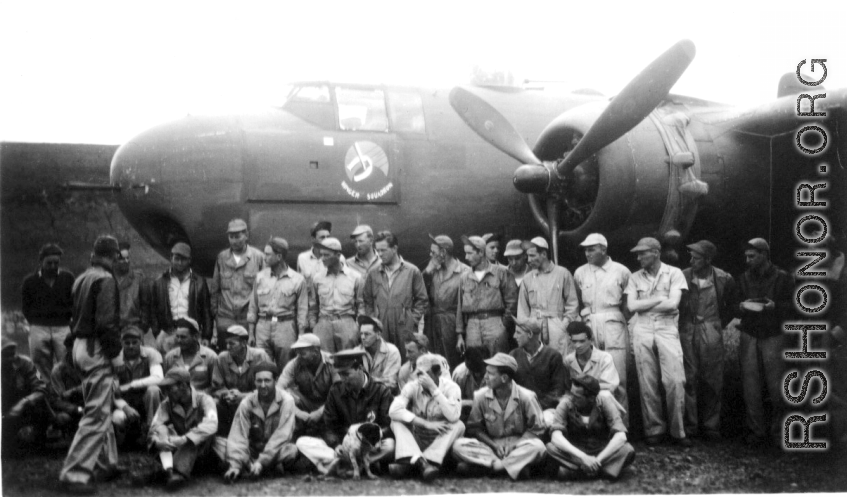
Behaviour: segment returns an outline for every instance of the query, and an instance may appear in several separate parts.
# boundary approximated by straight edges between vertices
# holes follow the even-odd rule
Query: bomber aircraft
[[[111,188],[118,191],[118,203],[126,218],[151,246],[166,257],[173,242],[186,239],[194,248],[194,263],[199,272],[210,275],[217,252],[226,245],[225,228],[229,219],[242,216],[250,226],[252,243],[259,245],[271,234],[287,237],[293,253],[308,248],[310,227],[316,220],[332,220],[334,236],[344,240],[359,222],[394,232],[399,237],[401,254],[416,265],[426,263],[430,233],[445,233],[457,240],[461,234],[502,233],[506,239],[544,235],[553,241],[554,255],[567,264],[584,262],[578,244],[592,231],[606,234],[612,253],[624,254],[640,237],[677,231],[686,239],[711,238],[729,254],[739,254],[746,240],[758,236],[789,244],[798,215],[792,202],[797,183],[827,167],[832,183],[843,185],[847,88],[831,91],[799,83],[800,69],[781,78],[776,101],[749,110],[668,93],[696,55],[693,43],[683,39],[657,58],[611,100],[591,91],[556,94],[529,89],[475,86],[440,89],[309,81],[293,84],[283,105],[258,112],[217,116],[191,116],[147,130],[119,147],[111,163]],[[800,125],[814,121],[829,129],[825,151],[813,158],[799,151],[794,139]],[[827,93],[814,101],[814,111],[826,117],[798,117],[797,95]],[[820,83],[827,74],[810,67]],[[814,138],[804,138],[808,147],[815,148]]]

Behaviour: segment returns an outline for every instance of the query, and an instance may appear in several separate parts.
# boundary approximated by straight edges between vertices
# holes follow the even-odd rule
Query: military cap
[[[481,236],[486,243],[494,242],[495,241],[499,242],[502,240],[502,236],[499,234],[488,233]]]
[[[190,379],[191,380],[189,371],[186,369],[178,367],[173,367],[166,373],[163,379],[159,384],[160,387],[168,386],[173,385],[179,383],[190,383]]]
[[[243,219],[237,218],[230,221],[228,225],[227,233],[235,233],[248,230],[248,228],[246,223]]]
[[[762,238],[755,238],[748,241],[748,248],[753,248],[757,250],[770,252],[770,250],[768,242]]]
[[[328,237],[323,240],[314,242],[313,246],[319,249],[323,248],[331,250],[339,253],[343,250],[340,241],[336,238],[332,237]]]
[[[179,318],[185,321],[190,324],[193,328],[194,333],[199,333],[199,330],[200,331],[198,322],[192,318],[185,316],[187,317]]]
[[[179,255],[186,258],[191,258],[191,250],[190,246],[186,243],[182,242],[178,242],[173,245],[171,252],[172,255]]]
[[[547,240],[542,237],[536,237],[532,239],[529,242],[539,248],[548,249],[549,251],[549,245],[547,241]]]
[[[138,326],[134,325],[127,325],[121,332],[121,339],[133,338],[142,339],[144,333]]]
[[[383,331],[383,324],[378,318],[366,315],[361,315],[357,317],[357,322],[360,327],[366,324],[373,324],[375,331],[379,332]]]
[[[468,236],[464,235],[460,238],[465,245],[469,245],[480,251],[484,251],[486,246],[486,242],[482,237],[476,236]]]
[[[515,239],[508,242],[506,246],[503,254],[505,257],[516,256],[523,254],[524,250],[522,245],[523,241]]]
[[[640,239],[638,243],[630,252],[638,252],[650,250],[654,249],[657,250],[661,250],[661,246],[660,242],[656,239],[651,237],[646,237],[641,239]]]
[[[357,225],[354,229],[350,237],[355,238],[364,233],[367,233],[373,236],[373,232],[372,228],[368,225]]]
[[[572,382],[576,383],[584,388],[585,392],[591,396],[597,396],[600,391],[600,387],[599,383],[597,379],[589,375],[582,375],[572,379]]]
[[[500,366],[510,368],[513,372],[517,372],[517,362],[515,358],[505,353],[499,352],[489,359],[484,360],[484,363],[494,366]]]
[[[587,247],[597,245],[601,245],[608,248],[608,243],[606,238],[601,234],[597,233],[593,233],[588,235],[584,241],[579,246]]]
[[[229,335],[233,337],[245,337],[249,336],[248,330],[242,326],[237,324],[231,326],[226,330]]]
[[[540,334],[542,332],[542,328],[540,322],[536,319],[525,319],[517,322],[516,321],[516,325],[522,329],[534,335]]]
[[[274,378],[278,376],[278,370],[275,364],[266,361],[262,361],[251,368],[251,374],[255,377],[258,373],[263,372],[270,372]]]
[[[319,231],[325,231],[332,232],[332,223],[328,221],[317,221],[313,226],[310,232],[311,236],[314,238]]]
[[[333,359],[333,366],[336,371],[341,371],[349,369],[357,365],[361,365],[366,352],[361,349],[347,349],[334,354]]]
[[[41,247],[39,255],[40,261],[47,257],[55,255],[61,256],[63,255],[63,251],[58,244],[52,243],[46,243]]]
[[[438,246],[447,250],[452,251],[454,247],[453,241],[450,237],[446,235],[442,235],[434,236],[431,234],[429,234],[429,237],[432,242]]]
[[[274,252],[278,253],[283,252],[287,253],[289,249],[289,244],[284,238],[280,237],[271,237],[268,242],[268,244]]]
[[[695,243],[687,245],[687,247],[690,251],[695,252],[701,255],[710,259],[714,257],[717,251],[716,246],[711,242],[707,240],[701,240]]]
[[[321,343],[320,338],[316,335],[312,333],[304,333],[299,337],[295,343],[290,346],[290,349],[306,348],[311,347],[320,347]]]

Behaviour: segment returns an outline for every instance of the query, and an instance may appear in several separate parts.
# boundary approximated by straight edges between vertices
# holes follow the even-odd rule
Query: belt
[[[536,318],[541,319],[551,318],[562,319],[563,317],[564,316],[557,313],[554,313],[542,311],[535,311],[534,313],[536,317]]]
[[[499,310],[497,311],[485,311],[466,313],[468,316],[468,318],[481,319],[487,319],[493,317],[502,317],[505,311]]]
[[[319,320],[323,319],[330,320],[337,320],[345,318],[355,319],[353,318],[355,317],[351,314],[322,314],[319,316]]]
[[[266,316],[260,316],[260,319],[269,321],[274,322],[282,322],[292,320],[294,319],[294,315],[276,316],[268,315],[264,315]]]
[[[433,309],[432,313],[435,314],[447,314],[454,315],[456,314],[456,310],[455,308],[453,309]]]
[[[598,308],[592,308],[590,314],[608,313],[615,312],[621,312],[621,309],[618,307],[602,307]]]

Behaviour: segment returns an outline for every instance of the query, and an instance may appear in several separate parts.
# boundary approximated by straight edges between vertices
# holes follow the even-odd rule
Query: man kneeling
[[[551,429],[551,442],[547,444],[548,453],[559,465],[559,479],[570,479],[580,476],[618,478],[622,470],[635,459],[635,451],[627,441],[626,430],[621,417],[621,408],[610,392],[601,390],[597,378],[586,375],[572,379],[571,393],[565,396],[558,405]]]
[[[279,475],[283,475],[286,466],[290,467],[297,458],[298,451],[292,440],[295,421],[295,401],[289,393],[275,387],[276,366],[264,361],[252,367],[256,390],[246,396],[238,406],[227,441],[227,460],[229,467],[223,477],[229,482],[235,481],[245,470],[251,477],[258,477],[267,469],[273,467]]]
[[[392,420],[391,427],[395,437],[395,457],[397,462],[388,466],[393,477],[405,476],[411,466],[416,466],[423,480],[433,480],[438,474],[438,468],[452,445],[465,432],[464,424],[459,420],[461,412],[461,393],[459,387],[446,376],[442,376],[443,357],[433,354],[424,354],[417,358],[416,367],[413,373],[415,379],[408,382],[391,404],[389,414]]]

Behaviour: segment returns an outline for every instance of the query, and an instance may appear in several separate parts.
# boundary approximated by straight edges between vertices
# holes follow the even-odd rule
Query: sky
[[[399,1],[217,2],[213,1],[67,2],[5,1],[0,6],[0,141],[121,144],[154,125],[195,113],[234,112],[282,103],[288,81],[315,80],[449,87],[468,83],[471,66],[510,71],[519,79],[554,80],[545,86],[561,92],[590,87],[610,96],[620,91],[639,71],[678,40],[686,38],[696,43],[697,56],[671,92],[748,107],[774,99],[780,75],[794,71],[802,59],[827,58],[827,88],[847,87],[847,2],[817,1],[800,8],[798,3],[721,1],[685,2],[574,3],[563,1]]]

